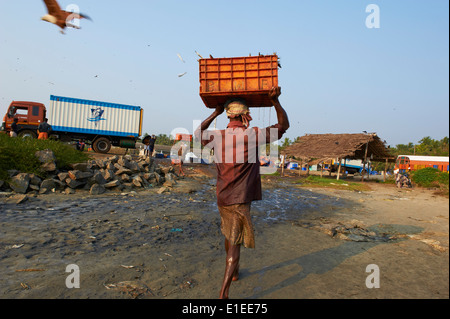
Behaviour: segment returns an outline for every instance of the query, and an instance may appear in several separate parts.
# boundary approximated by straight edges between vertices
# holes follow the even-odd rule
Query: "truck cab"
[[[35,102],[13,101],[10,105],[3,119],[1,130],[3,131],[10,132],[11,130],[11,125],[13,122],[14,118],[18,118],[18,125],[19,129],[18,136],[25,137],[23,136],[28,136],[36,138],[37,134],[36,132],[39,125],[43,120],[46,116],[46,110],[44,104]]]

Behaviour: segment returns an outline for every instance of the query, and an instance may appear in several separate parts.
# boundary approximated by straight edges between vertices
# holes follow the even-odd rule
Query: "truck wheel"
[[[23,130],[18,133],[18,137],[23,138],[37,138],[37,134],[33,131],[29,130]]]
[[[110,140],[104,137],[102,137],[97,139],[96,139],[93,144],[93,148],[95,152],[102,153],[108,153],[111,148],[111,144]]]

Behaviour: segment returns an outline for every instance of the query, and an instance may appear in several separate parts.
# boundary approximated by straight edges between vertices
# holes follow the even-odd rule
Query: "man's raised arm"
[[[200,141],[202,140],[203,131],[207,130],[211,124],[214,120],[215,119],[224,112],[224,106],[222,105],[223,106],[218,106],[210,116],[201,123],[201,124],[196,130],[194,134],[195,138]]]
[[[269,97],[275,108],[277,115],[278,123],[281,127],[282,130],[285,131],[290,127],[289,120],[287,114],[281,105],[278,99],[278,98],[281,93],[281,88],[279,87],[273,87],[269,93]]]

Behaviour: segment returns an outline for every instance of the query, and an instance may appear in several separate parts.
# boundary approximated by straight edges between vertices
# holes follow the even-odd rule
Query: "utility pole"
[[[364,159],[363,168],[361,181],[364,182],[364,175],[366,171],[366,164],[367,158],[368,146],[369,142],[367,142],[365,150],[365,154]]]

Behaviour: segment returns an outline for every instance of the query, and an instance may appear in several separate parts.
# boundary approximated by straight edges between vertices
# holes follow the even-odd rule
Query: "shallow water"
[[[292,188],[283,188],[263,190],[263,200],[252,202],[252,209],[259,214],[263,222],[294,220],[308,216],[310,217],[314,215],[319,216],[325,216],[344,208],[353,207],[354,203],[350,201],[322,194],[316,193],[309,189]]]

